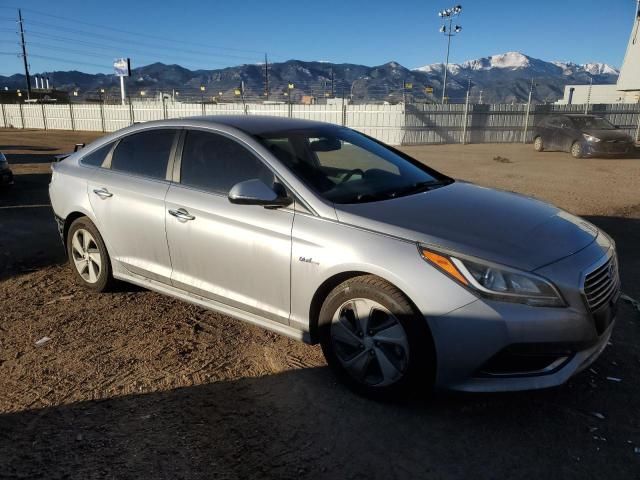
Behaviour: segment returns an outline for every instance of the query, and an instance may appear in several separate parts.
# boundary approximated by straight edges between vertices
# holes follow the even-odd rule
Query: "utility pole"
[[[590,83],[588,91],[587,101],[585,107],[585,115],[587,115],[590,106],[592,89],[593,83],[593,78],[591,78],[590,81]]]
[[[265,53],[265,95],[267,102],[269,99],[269,79],[268,60],[267,53]]]
[[[27,89],[27,99],[30,99],[31,91],[31,83],[29,71],[28,66],[28,62],[26,48],[24,33],[23,24],[23,19],[21,13],[21,9],[18,9],[20,30],[22,54],[24,65],[26,81]]]
[[[530,91],[529,91],[527,107],[526,112],[525,123],[523,135],[523,143],[526,144],[528,131],[530,111],[533,91],[534,87],[534,78],[531,79]]]
[[[332,67],[331,69],[331,98],[334,98],[335,94],[334,71]]]
[[[467,131],[468,119],[469,107],[469,103],[471,87],[471,79],[468,79],[468,86],[466,96],[465,108],[464,113],[464,120],[463,127],[462,144],[466,144]]]
[[[445,24],[440,28],[440,32],[448,37],[446,59],[443,82],[442,103],[444,104],[446,100],[446,94],[448,70],[451,42],[452,37],[456,35],[462,31],[462,27],[458,25],[453,26],[453,18],[460,15],[462,12],[462,8],[459,4],[453,7],[442,11],[437,14],[443,19],[448,18],[449,22],[448,28]]]

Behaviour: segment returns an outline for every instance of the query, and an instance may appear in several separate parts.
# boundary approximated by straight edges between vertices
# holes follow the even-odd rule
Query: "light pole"
[[[441,11],[437,14],[446,22],[448,18],[448,27],[445,23],[440,27],[440,32],[444,34],[447,38],[447,50],[445,67],[444,72],[443,85],[442,102],[444,105],[446,98],[447,79],[448,71],[449,59],[451,42],[451,38],[461,32],[462,28],[460,25],[453,25],[453,19],[462,13],[462,5],[457,5],[455,6]]]

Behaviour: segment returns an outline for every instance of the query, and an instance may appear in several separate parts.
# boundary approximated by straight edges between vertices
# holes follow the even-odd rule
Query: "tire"
[[[323,303],[319,317],[319,335],[323,352],[329,366],[340,380],[357,393],[377,399],[386,400],[403,398],[410,392],[422,393],[429,392],[432,388],[435,377],[435,357],[432,337],[426,321],[402,292],[384,280],[372,275],[363,275],[349,279],[332,290]],[[359,317],[365,317],[367,321],[363,322]]]
[[[582,145],[578,142],[574,142],[571,147],[571,154],[574,158],[578,159],[583,157],[583,150]]]
[[[543,152],[544,150],[544,143],[542,137],[538,136],[534,139],[534,148],[536,152]]]
[[[113,286],[114,280],[112,276],[111,262],[104,242],[95,225],[86,217],[80,217],[71,224],[67,234],[67,255],[71,268],[78,283],[91,290],[98,292],[108,291]]]

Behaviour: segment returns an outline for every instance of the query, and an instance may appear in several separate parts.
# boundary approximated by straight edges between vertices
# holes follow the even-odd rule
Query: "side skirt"
[[[140,286],[199,306],[204,308],[218,312],[288,337],[309,344],[311,343],[310,335],[308,331],[302,331],[275,321],[226,305],[174,287],[166,284],[130,273],[125,274],[122,272],[113,271],[114,278]]]

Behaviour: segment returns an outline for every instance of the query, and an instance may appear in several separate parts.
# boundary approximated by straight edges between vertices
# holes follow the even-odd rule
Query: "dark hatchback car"
[[[539,152],[546,150],[557,150],[569,152],[576,158],[591,156],[602,156],[625,155],[633,151],[635,147],[631,137],[603,118],[593,115],[579,115],[550,115],[544,118],[537,126],[534,133],[534,149]]]

